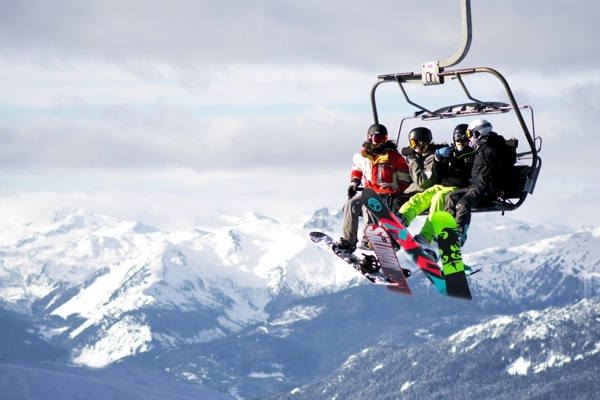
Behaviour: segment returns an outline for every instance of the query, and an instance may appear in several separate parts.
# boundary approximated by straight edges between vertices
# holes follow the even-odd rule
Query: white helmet
[[[478,119],[471,122],[468,126],[466,134],[470,138],[475,137],[473,138],[478,139],[482,136],[487,136],[491,132],[493,128],[491,123],[486,120],[482,119]]]

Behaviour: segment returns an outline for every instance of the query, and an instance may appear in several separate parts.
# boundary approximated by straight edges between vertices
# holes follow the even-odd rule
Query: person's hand
[[[408,146],[401,149],[401,154],[406,157],[408,157],[413,155],[415,154],[414,150],[410,147]]]
[[[435,153],[435,157],[439,160],[450,158],[452,155],[453,150],[452,147],[448,146],[436,150]]]
[[[354,181],[352,181],[352,182],[348,188],[347,191],[348,199],[350,199],[354,197],[356,195],[358,186],[360,182]]]

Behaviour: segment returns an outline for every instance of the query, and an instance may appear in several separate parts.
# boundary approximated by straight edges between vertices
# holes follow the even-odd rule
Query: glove
[[[452,147],[448,146],[436,150],[435,153],[435,157],[440,160],[446,159],[451,157],[453,152],[453,151]]]
[[[347,190],[348,199],[349,199],[353,198],[356,194],[357,192],[357,188],[359,185],[359,183],[355,181],[353,181],[350,185]]]
[[[406,157],[410,156],[415,154],[414,150],[410,147],[405,147],[401,149],[401,154]]]

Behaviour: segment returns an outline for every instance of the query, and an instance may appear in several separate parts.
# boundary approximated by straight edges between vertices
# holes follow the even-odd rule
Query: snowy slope
[[[497,214],[475,214],[464,257],[468,264],[485,267],[470,280],[475,301],[460,304],[465,316],[453,315],[453,300],[440,296],[419,272],[409,280],[415,294],[413,300],[371,286],[345,263],[308,242],[308,231],[323,230],[339,238],[341,213],[323,209],[282,223],[252,212],[236,218],[224,218],[221,228],[162,231],[137,222],[120,220],[79,210],[58,212],[51,222],[0,219],[0,300],[2,326],[11,328],[0,335],[10,335],[10,353],[0,347],[0,356],[9,353],[12,359],[29,359],[40,350],[52,358],[100,368],[118,361],[166,371],[182,379],[250,397],[307,379],[314,368],[331,368],[326,359],[337,359],[338,354],[314,354],[315,343],[340,337],[360,341],[376,325],[385,337],[404,328],[420,342],[437,336],[450,326],[463,327],[477,322],[485,312],[512,312],[558,306],[598,295],[600,230],[590,229],[572,232],[559,226],[525,224]],[[364,305],[360,303],[366,291],[335,293],[359,285],[374,295]],[[419,312],[419,324],[412,333],[405,320]],[[385,299],[386,310],[395,311],[395,316],[384,320],[385,310],[372,310]],[[515,372],[524,369],[518,356],[510,362]],[[409,229],[417,233],[422,219],[416,220]],[[402,266],[414,269],[410,261],[401,255]],[[430,327],[425,322],[441,320],[441,324]],[[341,341],[335,352],[345,351]],[[319,352],[326,352],[328,346],[319,346]],[[339,324],[342,331],[329,328]]]
[[[442,339],[429,342],[420,346],[406,347],[398,345],[371,346],[351,356],[332,374],[316,382],[268,399],[345,399],[349,400],[372,399],[460,399],[519,399],[526,398],[549,399],[592,399],[597,397],[600,387],[597,375],[600,371],[600,302],[595,298],[564,307],[499,316],[468,328]]]
[[[473,292],[484,294],[516,304],[535,301],[542,302],[551,299],[557,300],[564,297],[584,299],[600,295],[600,229],[597,228],[522,244],[506,248],[496,247],[465,256],[465,263],[483,267],[483,271],[474,277],[472,281]]]
[[[211,230],[160,231],[137,222],[120,220],[79,210],[58,212],[51,223],[44,224],[5,219],[0,237],[0,301],[3,309],[27,315],[37,320],[34,332],[50,342],[71,348],[73,362],[85,365],[100,366],[158,347],[166,349],[186,344],[202,343],[221,338],[268,319],[267,306],[280,299],[299,299],[338,291],[357,284],[366,284],[363,278],[344,263],[310,243],[306,233],[312,230],[324,230],[336,238],[340,231],[341,213],[323,209],[310,216],[299,216],[292,222],[284,223],[253,213],[225,220],[223,227]],[[528,289],[537,276],[532,271],[546,264],[549,249],[558,255],[567,251],[575,261],[579,245],[592,255],[597,247],[598,232],[581,232],[573,246],[561,227],[531,226],[495,214],[475,216],[468,243],[474,248],[490,248],[465,256],[468,262],[486,267],[473,282],[474,295],[501,295],[517,301],[524,296],[536,296],[536,289]],[[598,264],[590,266],[586,263],[585,282],[594,282]],[[411,284],[417,287],[429,284],[417,273]],[[574,266],[568,273],[577,274],[579,270]],[[405,259],[402,265],[412,268],[410,262]],[[509,277],[500,273],[507,270],[512,271]],[[418,221],[411,228],[414,232],[418,229]]]
[[[254,214],[248,214],[211,233],[197,230],[165,232],[130,221],[121,221],[108,217],[77,210],[57,213],[53,223],[42,227],[10,221],[13,236],[4,231],[0,245],[2,253],[0,264],[0,301],[4,309],[47,319],[37,327],[40,335],[50,340],[70,340],[74,345],[74,361],[83,365],[101,366],[130,355],[145,351],[156,345],[168,347],[184,343],[203,342],[224,336],[267,318],[265,307],[282,293],[291,298],[305,297],[338,290],[360,282],[359,277],[341,262],[332,263],[331,257],[308,242],[304,231]],[[193,315],[195,320],[190,323],[182,322],[186,315]]]
[[[117,399],[140,400],[191,400],[195,399],[212,400],[232,400],[234,397],[190,385],[185,385],[158,375],[137,369],[122,367],[114,367],[102,370],[91,369],[60,365],[35,363],[16,362],[0,362],[0,398],[10,400],[36,400],[40,399],[81,400],[110,400]]]

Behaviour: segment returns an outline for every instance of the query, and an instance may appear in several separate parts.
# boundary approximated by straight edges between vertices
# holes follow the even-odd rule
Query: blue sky
[[[367,127],[373,122],[368,97],[378,74],[420,70],[421,62],[451,57],[460,43],[460,1],[373,0],[337,1],[290,0],[245,3],[230,1],[18,1],[0,0],[0,209],[6,218],[47,218],[58,208],[79,208],[166,228],[211,224],[221,215],[238,215],[252,210],[280,220],[323,207],[340,208],[344,202],[353,153],[359,150]],[[599,148],[594,139],[594,119],[599,102],[598,73],[600,52],[597,2],[586,0],[566,6],[564,2],[548,1],[543,8],[529,2],[472,0],[473,39],[469,54],[457,67],[489,66],[501,72],[510,83],[519,103],[534,106],[537,134],[543,138],[543,168],[535,193],[511,217],[533,222],[557,221],[570,226],[600,225],[597,209],[600,175],[595,161]],[[393,89],[381,89],[382,122],[396,132],[401,118],[414,112]],[[463,102],[445,87],[414,88],[417,98],[452,104]],[[496,86],[481,81],[475,95],[491,101],[502,95]],[[436,141],[449,141],[452,125],[468,121],[460,120],[432,127]],[[500,133],[510,136],[512,115],[493,121]]]

